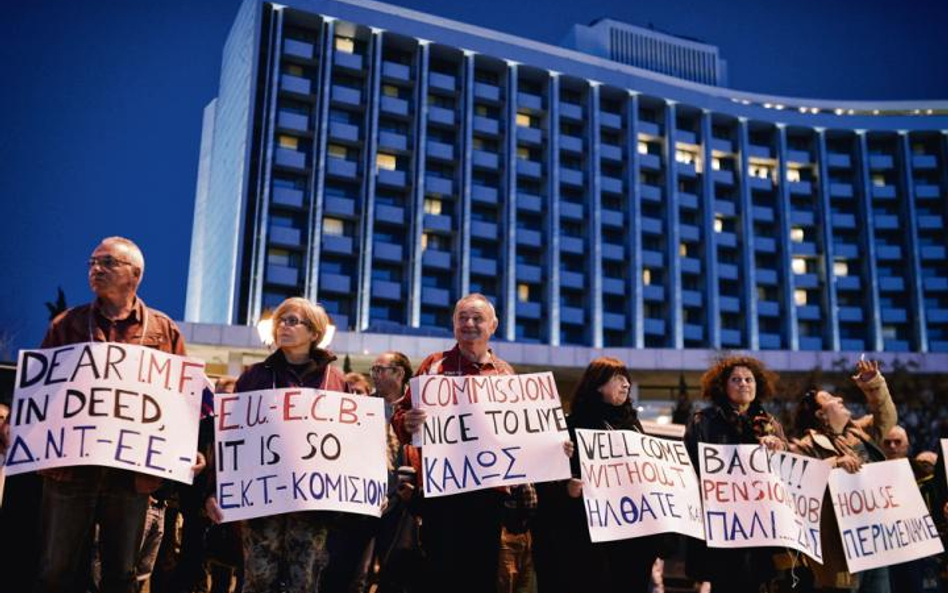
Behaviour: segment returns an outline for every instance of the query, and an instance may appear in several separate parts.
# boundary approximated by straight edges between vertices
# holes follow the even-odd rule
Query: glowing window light
[[[799,289],[794,291],[794,300],[797,305],[802,306],[807,304],[808,294],[806,290]]]
[[[807,273],[807,264],[805,259],[801,258],[793,258],[791,266],[794,274],[802,275]]]

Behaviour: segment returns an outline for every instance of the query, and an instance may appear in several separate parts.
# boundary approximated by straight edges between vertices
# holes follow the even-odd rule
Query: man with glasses
[[[95,466],[79,466],[43,470],[44,488],[41,506],[41,549],[40,574],[34,589],[37,593],[73,590],[82,586],[88,572],[88,552],[94,527],[98,523],[102,573],[101,589],[103,593],[136,591],[135,559],[141,543],[150,494],[160,486],[161,478],[118,469]],[[84,342],[115,342],[146,346],[177,355],[185,355],[185,343],[175,323],[162,312],[147,307],[136,294],[144,273],[144,257],[132,240],[120,237],[109,237],[101,241],[88,260],[88,282],[96,298],[90,303],[69,309],[52,320],[41,348],[50,348]],[[203,469],[203,458],[199,454],[197,470]]]

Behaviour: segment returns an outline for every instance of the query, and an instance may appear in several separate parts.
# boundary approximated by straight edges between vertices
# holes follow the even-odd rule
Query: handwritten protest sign
[[[567,479],[570,475],[569,462],[563,451],[563,444],[569,438],[559,396],[551,373],[520,375],[478,376],[422,375],[411,380],[413,406],[428,412],[423,429],[414,435],[414,445],[422,447],[424,492],[427,497],[433,497],[499,486]]]
[[[822,563],[822,551],[820,543],[820,521],[822,501],[831,467],[826,462],[786,452],[772,452],[760,445],[713,445],[699,443],[701,493],[704,504],[706,541],[709,547],[726,548],[769,546],[788,547],[799,551]]]
[[[853,573],[933,555],[943,552],[943,547],[933,520],[918,489],[908,459],[898,459],[864,465],[857,473],[851,474],[842,469],[836,469],[830,474],[829,486],[849,571]]]
[[[704,539],[701,503],[697,478],[683,443],[653,437],[633,431],[606,431],[578,429],[576,433],[583,486],[583,494],[590,537],[593,542],[618,540],[665,532],[676,532]]]
[[[192,481],[191,465],[195,464],[201,396],[205,383],[202,361],[135,345],[111,343],[82,343],[55,348],[20,352],[11,416],[11,442],[6,461],[7,475],[49,468],[80,465],[99,465],[131,470],[188,483]]]
[[[217,398],[215,404],[216,496],[226,522],[302,510],[332,510],[378,516],[387,494],[387,479],[384,404],[382,399],[306,388],[292,388],[245,392]]]

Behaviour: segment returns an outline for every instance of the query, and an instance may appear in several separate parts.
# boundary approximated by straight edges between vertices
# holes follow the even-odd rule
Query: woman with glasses
[[[817,387],[808,388],[798,404],[795,425],[799,438],[794,440],[791,449],[800,454],[827,460],[835,467],[840,467],[851,473],[857,472],[864,463],[884,461],[886,457],[881,447],[882,440],[897,422],[897,413],[884,378],[879,371],[878,363],[859,360],[852,379],[866,396],[872,420],[867,426],[853,421],[851,412],[840,397]],[[886,593],[890,590],[887,567],[868,570],[855,575],[848,572],[838,528],[828,489],[823,501],[820,527],[823,553],[823,564],[811,563],[815,584],[824,591],[858,591],[868,593]]]
[[[687,425],[684,441],[693,465],[700,476],[700,468],[698,456],[699,443],[736,445],[741,444],[760,444],[771,450],[786,450],[788,446],[782,426],[776,419],[763,409],[761,401],[775,394],[776,376],[760,361],[749,356],[723,358],[702,376],[702,395],[711,401],[711,405],[695,413]],[[702,542],[688,537],[687,573],[692,579],[711,583],[712,591],[725,591],[729,593],[758,593],[761,586],[772,578],[775,572],[772,556],[776,548],[743,548],[731,549],[709,548]]]
[[[244,593],[269,592],[279,588],[281,580],[289,593],[317,591],[318,573],[326,562],[327,513],[318,511],[303,511],[250,519],[241,522],[244,563]],[[337,359],[332,353],[318,346],[331,322],[323,307],[299,297],[284,300],[273,313],[273,339],[277,350],[264,361],[253,365],[237,379],[236,393],[292,387],[306,387],[342,392],[349,392],[343,372],[330,364]],[[215,498],[210,497],[206,506],[210,518],[217,523],[223,518]]]

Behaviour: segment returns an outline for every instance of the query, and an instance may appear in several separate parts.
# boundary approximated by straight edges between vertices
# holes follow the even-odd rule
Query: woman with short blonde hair
[[[279,320],[283,318],[290,309],[294,309],[298,317],[316,336],[313,342],[318,345],[325,335],[330,323],[329,315],[322,306],[314,303],[303,297],[290,297],[283,301],[273,313],[271,319],[273,320],[272,333],[274,344],[278,343]]]
[[[240,522],[244,560],[244,592],[274,591],[282,583],[283,589],[291,593],[310,593],[317,590],[320,572],[325,562],[328,525],[331,514],[323,511],[300,511],[248,519]],[[350,391],[341,370],[331,364],[336,356],[320,346],[329,325],[329,316],[321,306],[301,297],[293,297],[283,301],[272,314],[275,350],[267,359],[248,368],[236,381],[237,394],[262,390],[300,387],[342,392]],[[216,500],[212,495],[205,506],[209,517],[217,523],[223,518]]]

